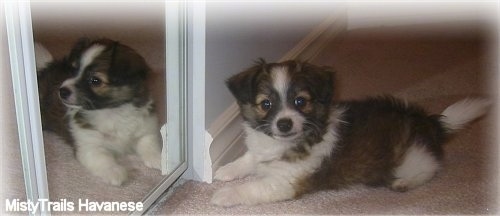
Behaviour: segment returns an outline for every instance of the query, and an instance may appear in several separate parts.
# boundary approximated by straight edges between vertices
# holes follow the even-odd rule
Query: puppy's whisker
[[[306,121],[304,122],[304,126],[305,126],[313,130],[314,131],[318,132],[321,131],[320,127],[316,124],[310,121]]]
[[[95,108],[92,102],[88,99],[84,99],[84,103],[82,104],[87,104],[84,106],[89,108],[87,109],[94,109]]]
[[[269,123],[264,123],[266,124],[262,124],[258,126],[254,129],[259,130],[262,128],[269,128],[271,124]]]
[[[88,104],[91,109],[95,109],[96,108],[92,100],[86,97],[84,97],[84,101]]]

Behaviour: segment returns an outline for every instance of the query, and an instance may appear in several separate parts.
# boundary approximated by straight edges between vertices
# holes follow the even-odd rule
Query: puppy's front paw
[[[95,174],[102,179],[107,183],[108,183],[115,186],[119,186],[123,184],[127,179],[127,172],[125,168],[121,166],[117,165],[113,166],[111,166],[104,169],[102,169],[98,170]]]
[[[233,164],[228,164],[224,166],[219,168],[216,172],[214,178],[215,179],[221,181],[231,181],[238,178],[242,177],[244,177],[240,175],[239,172]]]
[[[244,204],[243,199],[236,189],[235,187],[225,187],[215,192],[211,200],[211,203],[218,206],[229,207],[237,205]]]
[[[146,166],[150,168],[153,168],[161,170],[161,143],[159,139],[159,136],[157,136],[153,134],[150,134],[143,136],[139,141],[136,147],[136,151]]]
[[[147,167],[161,170],[161,155],[159,154],[154,154],[156,155],[152,155],[146,158],[143,158],[144,163]]]
[[[405,192],[408,191],[409,187],[408,182],[403,179],[396,179],[392,184],[390,188],[395,191],[401,192]]]

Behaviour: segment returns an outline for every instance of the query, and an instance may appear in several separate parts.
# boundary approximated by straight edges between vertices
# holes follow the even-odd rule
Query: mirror
[[[5,3],[5,20],[12,79],[12,93],[17,124],[19,143],[12,148],[20,148],[25,195],[9,195],[6,212],[30,212],[37,215],[53,212],[87,212],[116,213],[131,212],[137,214],[143,213],[187,170],[187,85],[186,2],[149,2],[94,2],[90,3],[72,2],[43,3],[10,1]],[[113,185],[101,180],[79,160],[71,139],[75,124],[86,130],[97,129],[103,125],[113,125],[117,128],[125,128],[145,119],[153,119],[157,125],[143,124],[117,136],[126,143],[131,134],[142,134],[147,130],[158,136],[148,136],[150,141],[157,137],[161,149],[149,153],[161,154],[161,160],[146,161],[143,153],[130,156],[124,151],[123,157],[116,158],[111,154],[114,163],[125,167],[127,178],[120,184]],[[119,99],[110,101],[119,103],[91,103],[87,100],[77,104],[74,94],[76,88],[97,94],[108,93],[108,98]],[[95,116],[89,113],[67,112],[67,110],[99,110],[105,105],[120,108],[126,103],[129,113],[116,110]],[[72,120],[68,121],[71,129],[70,138],[48,126],[61,122],[61,109],[63,117],[68,114]],[[74,40],[83,37],[109,39],[86,43],[83,39],[75,49]],[[53,98],[52,102],[65,102],[62,108],[54,109],[45,101],[47,95]],[[41,77],[47,71],[62,73],[64,80],[57,76]],[[46,90],[43,79],[55,83],[51,92]],[[20,206],[38,205],[46,206],[38,209],[16,208]],[[100,167],[105,161],[101,158],[89,161]],[[53,122],[47,121],[47,113],[58,114]],[[121,121],[119,114],[123,117],[137,116],[131,121]],[[109,140],[114,130],[100,135]],[[148,117],[155,114],[156,118],[137,118],[138,113]],[[127,95],[143,96],[129,101]],[[156,101],[156,106],[151,106],[150,97]],[[94,134],[84,138],[93,138],[101,136]],[[83,77],[88,77],[81,82],[74,81]],[[39,51],[35,62],[35,49]],[[89,158],[97,158],[92,154],[88,154]],[[45,126],[42,133],[42,118]],[[119,146],[120,142],[110,142]],[[36,40],[42,46],[35,45]],[[149,71],[149,75],[145,75],[144,71]],[[130,209],[130,202],[135,208]],[[151,92],[148,98],[146,92]],[[122,204],[128,204],[124,209]],[[112,118],[116,121],[107,121]]]
[[[166,67],[166,41],[165,4],[160,2],[31,2],[31,9],[33,36],[36,43],[40,44],[57,60],[67,57],[79,39],[83,37],[89,38],[92,43],[103,38],[109,39],[130,48],[144,59],[150,69],[146,81],[146,87],[154,101],[154,105],[147,108],[157,116],[156,130],[159,137],[161,125],[165,140],[167,128]],[[78,203],[87,201],[94,202],[138,202],[142,200],[162,182],[164,178],[173,172],[174,168],[164,168],[163,176],[161,170],[148,167],[147,160],[138,154],[133,154],[140,151],[138,147],[124,153],[111,147],[112,153],[111,159],[126,170],[126,178],[122,181],[114,182],[106,178],[113,174],[113,169],[108,170],[104,177],[95,175],[92,169],[82,164],[82,160],[77,160],[76,146],[68,143],[74,141],[74,127],[68,139],[64,139],[64,134],[56,130],[49,131],[46,122],[43,127],[45,157],[50,200]],[[97,93],[111,89],[112,81],[105,77],[97,69],[92,73],[92,83],[93,93]],[[87,117],[83,124],[79,115],[74,115],[73,120],[82,128],[86,128],[85,123],[97,128],[109,121],[95,121],[95,118],[108,118],[120,121],[121,117],[112,117],[113,113],[101,113],[99,117],[93,116]],[[84,63],[83,58],[105,60],[110,57],[92,56],[92,45],[87,44],[84,51],[78,54],[78,64]],[[168,155],[182,155],[182,143],[163,145],[164,150],[170,145]],[[180,157],[175,157],[171,160],[167,157],[162,160],[168,163],[170,167],[177,167],[180,163]],[[42,123],[44,119],[44,112],[52,112],[53,109],[43,106],[52,105],[43,102],[41,97]],[[49,94],[55,94],[57,99],[62,98],[63,90],[49,89]],[[103,159],[92,155],[88,159],[89,163]],[[88,69],[77,69],[77,73],[84,75]],[[112,54],[111,47],[108,56],[119,55],[120,46],[116,49],[119,54]],[[105,162],[96,163],[98,168],[104,167]],[[37,61],[42,59],[42,55],[36,52]],[[59,87],[68,79],[61,79]],[[100,51],[105,55],[108,47]],[[76,87],[67,87],[74,91],[78,91]],[[45,67],[38,65],[37,72]],[[116,93],[115,98],[126,94]],[[134,60],[127,59],[123,64]],[[112,126],[119,127],[119,122]],[[138,127],[134,127],[133,131],[137,131]],[[39,86],[43,84],[39,79]],[[45,93],[39,92],[42,97]],[[104,136],[113,136],[111,133]],[[94,66],[92,62],[88,65]]]

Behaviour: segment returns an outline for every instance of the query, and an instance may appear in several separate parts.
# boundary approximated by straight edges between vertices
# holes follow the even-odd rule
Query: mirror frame
[[[32,200],[49,199],[49,196],[42,128],[38,96],[37,80],[31,19],[30,3],[26,1],[19,2],[15,1],[7,1],[5,4],[5,15],[13,86],[19,141],[27,199]],[[50,215],[50,212],[41,211],[36,214]]]
[[[170,171],[166,177],[153,189],[149,193],[142,201],[145,208],[143,212],[134,212],[133,215],[145,213],[151,206],[188,168],[187,155],[187,64],[187,5],[185,1],[175,2],[165,1],[166,35],[166,47],[167,101],[167,135],[168,141],[166,145],[164,140],[164,149],[180,148],[173,152],[178,154],[179,164],[174,167],[162,166],[162,172]],[[177,156],[162,150],[162,164],[166,165],[166,156]],[[178,106],[168,106],[168,104],[178,104]]]

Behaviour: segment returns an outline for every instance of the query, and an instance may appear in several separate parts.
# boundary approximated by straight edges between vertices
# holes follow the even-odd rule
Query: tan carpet
[[[357,98],[369,95],[388,93],[419,103],[433,113],[439,113],[448,105],[463,97],[474,95],[495,97],[489,81],[494,78],[491,59],[487,49],[490,44],[484,36],[489,34],[479,31],[461,31],[450,33],[439,31],[434,34],[418,34],[414,31],[403,31],[389,28],[382,29],[359,30],[347,32],[343,41],[330,44],[312,63],[331,65],[337,67],[338,87],[337,98]],[[445,146],[446,155],[441,172],[430,182],[419,188],[403,193],[394,192],[385,188],[371,188],[360,186],[338,191],[324,191],[304,196],[300,199],[256,206],[238,206],[230,208],[222,208],[211,205],[209,201],[214,191],[224,186],[238,184],[249,179],[226,183],[217,182],[208,184],[190,181],[181,186],[157,211],[160,214],[451,214],[494,214],[498,209],[496,178],[498,170],[494,115],[493,111],[487,116],[471,125],[467,130],[462,131]]]

